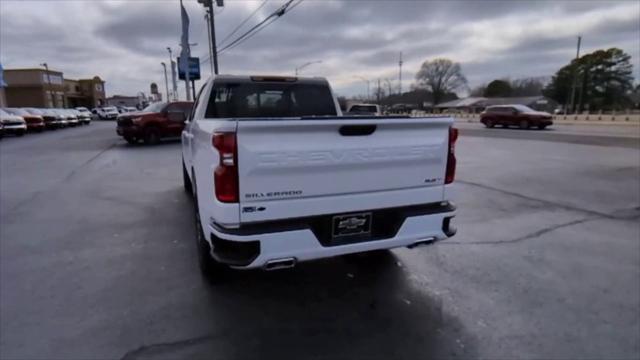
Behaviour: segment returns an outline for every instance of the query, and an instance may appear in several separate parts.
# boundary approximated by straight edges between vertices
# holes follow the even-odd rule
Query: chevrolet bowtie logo
[[[354,229],[363,225],[366,223],[366,220],[361,218],[356,217],[352,217],[347,219],[346,219],[339,222],[338,227],[340,229]]]

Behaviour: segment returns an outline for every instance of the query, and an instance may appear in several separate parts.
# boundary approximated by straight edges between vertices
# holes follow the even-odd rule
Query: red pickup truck
[[[127,113],[119,115],[117,119],[117,134],[121,136],[130,144],[135,144],[141,140],[146,144],[152,145],[159,143],[162,138],[180,137],[185,125],[185,120],[189,117],[193,104],[192,102],[163,102],[151,104],[140,112]]]

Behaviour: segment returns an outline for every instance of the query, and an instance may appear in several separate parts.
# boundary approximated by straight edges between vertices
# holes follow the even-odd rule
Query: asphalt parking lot
[[[307,263],[290,270],[271,272],[238,272],[226,283],[213,288],[200,278],[195,255],[192,202],[182,191],[179,142],[171,141],[155,147],[131,146],[116,136],[113,122],[95,122],[91,126],[0,140],[0,355],[2,359],[76,358],[173,359],[321,358],[374,359],[484,358],[575,359],[581,358],[638,359],[640,350],[640,138],[607,134],[606,139],[574,141],[578,137],[599,137],[560,131],[484,130],[479,126],[463,125],[458,147],[458,236],[441,243],[413,250],[399,249],[373,260],[337,258]]]

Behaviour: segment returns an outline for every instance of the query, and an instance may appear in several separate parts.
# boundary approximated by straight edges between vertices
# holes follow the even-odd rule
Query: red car
[[[496,106],[489,106],[480,114],[480,122],[484,124],[487,128],[492,128],[498,124],[504,127],[517,126],[521,129],[528,129],[534,127],[542,130],[553,124],[552,115],[548,113],[537,111],[523,105],[500,105]]]
[[[45,128],[45,123],[43,117],[39,115],[33,114],[23,109],[19,108],[5,108],[4,110],[9,113],[13,115],[21,116],[25,121],[27,126],[27,130],[29,131],[42,132]]]
[[[150,105],[146,108],[139,112],[125,113],[118,116],[117,121],[117,134],[121,136],[130,144],[134,144],[141,140],[146,144],[158,144],[162,138],[180,137],[185,125],[185,120],[189,117],[193,104],[192,102],[171,102],[169,103],[155,103]]]

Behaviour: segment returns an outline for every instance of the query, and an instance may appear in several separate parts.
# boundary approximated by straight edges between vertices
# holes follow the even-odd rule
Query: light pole
[[[361,76],[359,76],[355,75],[354,77],[362,80],[366,82],[367,86],[367,101],[370,101],[370,80],[367,79]]]
[[[302,65],[295,68],[295,75],[297,76],[300,70],[313,64],[322,63],[322,60],[316,60],[318,61],[314,61],[308,62]]]
[[[174,69],[175,66],[172,57],[172,51],[171,47],[167,47],[168,53],[169,51],[170,62],[172,70],[172,90],[173,100],[176,101],[177,99],[177,88],[176,75]]]
[[[166,101],[168,102],[170,101],[169,96],[168,78],[167,75],[167,68],[165,62],[161,62],[162,67],[163,65],[164,73],[165,82],[166,94]]]
[[[45,68],[47,75],[47,80],[48,86],[49,88],[47,92],[48,94],[48,98],[49,98],[51,102],[51,106],[54,107],[54,100],[53,93],[51,87],[51,82],[49,70],[47,62],[39,64],[44,67],[46,67]]]

